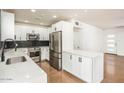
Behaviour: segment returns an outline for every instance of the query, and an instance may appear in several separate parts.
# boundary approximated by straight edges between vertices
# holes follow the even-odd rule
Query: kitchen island
[[[21,82],[19,83],[23,82],[22,83],[26,82],[33,83],[47,83],[47,74],[39,67],[38,66],[28,55],[19,50],[15,51],[13,50],[9,50],[11,51],[5,52],[5,61],[3,62],[0,61],[0,83],[18,83]],[[21,62],[10,64],[7,65],[6,62],[8,58],[19,57],[21,56],[23,56],[27,59],[26,60],[25,62]]]
[[[62,63],[63,61],[62,67],[63,65],[63,70],[64,70],[72,74],[82,80],[86,82],[93,83],[101,82],[103,80],[104,76],[104,55],[103,53],[95,52],[80,50],[70,50],[66,51],[63,51],[62,56]]]

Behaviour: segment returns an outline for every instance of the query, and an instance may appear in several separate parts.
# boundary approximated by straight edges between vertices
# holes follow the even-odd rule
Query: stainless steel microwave
[[[39,40],[40,39],[40,35],[38,34],[31,33],[27,33],[26,38],[28,40]]]

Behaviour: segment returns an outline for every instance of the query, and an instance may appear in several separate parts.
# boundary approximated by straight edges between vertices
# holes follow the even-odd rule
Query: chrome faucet
[[[16,40],[14,40],[10,38],[6,39],[5,39],[2,46],[2,48],[1,52],[2,50],[1,55],[1,62],[4,61],[5,61],[5,57],[4,52],[6,41],[13,41],[13,42],[15,45],[15,52],[17,49],[17,45],[15,41]]]

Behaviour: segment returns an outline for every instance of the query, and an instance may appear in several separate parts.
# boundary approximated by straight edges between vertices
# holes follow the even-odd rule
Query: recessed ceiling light
[[[74,17],[74,18],[78,16],[76,13],[73,17]]]
[[[30,21],[26,20],[24,22],[28,23]]]
[[[31,9],[31,13],[32,11],[33,13],[37,11],[35,9]]]
[[[54,14],[53,18],[57,18],[56,14],[55,16]]]
[[[40,25],[43,25],[43,23],[40,23]]]
[[[75,14],[74,16],[77,17],[79,15]]]
[[[78,15],[76,14],[74,15],[72,15],[71,18],[74,19],[72,18],[77,18]]]
[[[86,13],[87,11],[85,8],[84,12]]]

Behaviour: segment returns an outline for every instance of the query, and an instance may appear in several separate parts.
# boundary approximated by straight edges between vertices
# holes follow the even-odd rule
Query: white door
[[[116,54],[117,54],[117,44],[116,35],[114,34],[108,34],[106,38],[107,38],[106,41],[107,48],[106,46],[107,50],[107,53]]]

